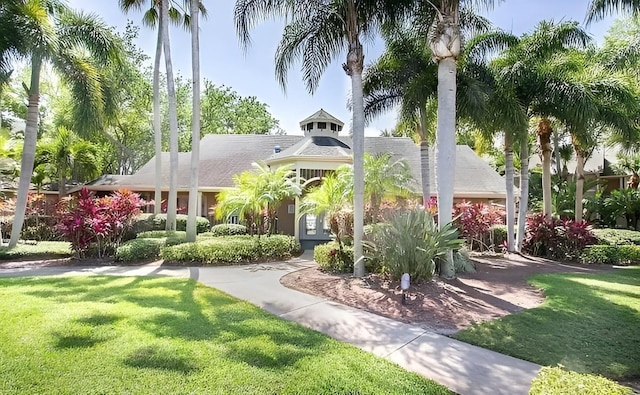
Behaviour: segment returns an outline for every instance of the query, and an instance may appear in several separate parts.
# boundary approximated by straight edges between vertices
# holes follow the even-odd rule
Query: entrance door
[[[309,249],[318,244],[326,243],[331,240],[331,232],[328,218],[325,218],[324,214],[320,215],[306,214],[300,218],[300,241],[303,249]]]

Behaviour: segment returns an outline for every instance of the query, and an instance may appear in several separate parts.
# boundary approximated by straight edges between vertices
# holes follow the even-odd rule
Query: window
[[[318,129],[326,129],[327,127],[326,122],[318,122]]]
[[[342,131],[342,126],[338,125],[338,127],[337,125],[338,131]]]
[[[326,235],[331,235],[331,228],[330,224],[329,217],[328,215],[325,215],[323,219],[323,234]]]
[[[295,214],[295,204],[289,204],[287,210],[288,214]]]
[[[332,131],[336,131],[337,129],[337,125],[335,123],[331,123],[330,126]]]
[[[312,214],[307,214],[305,217],[305,231],[307,235],[315,235],[316,233],[316,216]]]
[[[309,124],[308,122],[306,126],[308,131],[309,131],[313,129],[313,124],[311,121]]]
[[[239,217],[237,215],[233,215],[228,218],[228,224],[239,224]]]

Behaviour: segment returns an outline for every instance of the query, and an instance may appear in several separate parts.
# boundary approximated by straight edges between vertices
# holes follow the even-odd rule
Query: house
[[[204,136],[200,144],[198,215],[212,218],[211,208],[215,205],[217,193],[233,186],[232,176],[251,169],[254,162],[261,161],[272,167],[292,165],[297,175],[305,179],[307,185],[321,180],[325,172],[334,170],[344,164],[352,164],[351,138],[338,135],[345,124],[322,109],[299,123],[304,135],[222,135],[212,134]],[[455,191],[454,198],[460,200],[495,202],[504,202],[506,195],[505,180],[467,146],[457,146]],[[329,239],[329,232],[322,217],[304,216],[298,220],[298,199],[283,203],[278,214],[278,232],[295,235],[302,243]],[[152,199],[155,187],[155,159],[153,158],[132,176],[104,176],[84,186],[92,191],[110,191],[124,188],[141,193],[147,199]],[[420,178],[420,149],[408,138],[384,137],[365,137],[365,152],[371,153],[386,152],[391,153],[394,160],[405,159],[408,163],[419,188]],[[170,171],[178,172],[178,207],[186,207],[188,202],[190,163],[190,153],[180,153],[178,169],[169,169],[169,153],[162,153],[162,171],[163,197],[166,198]],[[431,184],[435,196],[435,183],[433,157],[431,153]]]

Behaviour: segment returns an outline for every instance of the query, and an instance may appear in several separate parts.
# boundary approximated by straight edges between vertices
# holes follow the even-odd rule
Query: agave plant
[[[386,222],[375,224],[368,228],[371,240],[367,243],[370,259],[379,260],[392,277],[397,280],[405,273],[409,273],[413,281],[418,282],[430,279],[437,271],[441,260],[445,258],[448,251],[460,249],[465,241],[458,238],[458,230],[449,223],[439,228],[431,214],[423,210],[398,212]]]

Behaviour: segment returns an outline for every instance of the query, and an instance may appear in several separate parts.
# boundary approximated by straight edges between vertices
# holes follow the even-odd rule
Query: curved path
[[[285,319],[290,320],[385,358],[446,386],[457,393],[465,395],[486,394],[527,394],[532,380],[541,367],[535,364],[471,345],[406,324],[321,298],[286,288],[280,284],[280,278],[287,273],[315,265],[311,254],[305,254],[299,258],[284,262],[224,267],[165,267],[155,263],[135,267],[119,266],[87,267],[75,266],[0,269],[0,276],[67,275],[86,275],[90,274],[135,276],[146,275],[164,275],[190,278],[249,302]]]

